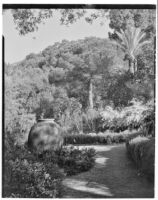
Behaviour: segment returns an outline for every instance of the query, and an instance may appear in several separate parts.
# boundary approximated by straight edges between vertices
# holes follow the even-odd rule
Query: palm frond
[[[120,30],[120,32],[116,32],[119,38],[120,39],[112,43],[118,46],[118,47],[131,57],[134,58],[139,49],[146,44],[150,43],[150,41],[148,40],[146,40],[146,33],[141,30],[140,28],[133,27],[129,27],[125,30],[127,31]]]
[[[149,40],[145,40],[147,41],[144,41],[138,44],[137,45],[134,51],[134,54],[136,54],[138,50],[142,48],[144,45],[149,44],[152,42]]]
[[[111,43],[112,44],[119,47],[123,52],[126,52],[126,46],[123,44],[121,42],[112,40]]]

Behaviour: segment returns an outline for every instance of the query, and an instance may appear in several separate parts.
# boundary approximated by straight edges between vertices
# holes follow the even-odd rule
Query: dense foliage
[[[67,148],[61,149],[63,150],[58,153],[58,163],[59,167],[65,168],[64,169],[65,173],[68,175],[73,175],[82,172],[87,171],[93,167],[95,162],[95,150],[92,148],[87,149],[85,148],[81,150],[72,146],[73,147]]]
[[[142,174],[142,173],[146,175],[150,181],[154,182],[154,172],[155,166],[154,168],[155,156],[155,141],[153,138],[151,139],[145,137],[141,137],[139,136],[127,142],[126,147],[127,145],[127,150],[130,156],[134,161],[136,164],[137,168],[138,168],[140,173]]]
[[[153,84],[147,84],[151,82],[152,77],[148,77],[140,83],[134,82],[128,73],[128,63],[123,61],[123,56],[107,39],[87,38],[84,40],[70,42],[63,40],[62,43],[57,43],[45,49],[39,54],[30,54],[22,62],[11,65],[5,65],[5,97],[6,101],[5,112],[5,121],[6,137],[14,136],[15,143],[26,141],[29,130],[36,120],[41,117],[50,118],[54,118],[62,126],[64,133],[77,133],[97,131],[100,120],[100,113],[108,105],[114,105],[114,109],[129,106],[132,99],[135,98],[139,101],[146,102],[153,98],[153,92],[151,95],[151,91],[154,91]],[[110,125],[106,127],[110,129]]]
[[[40,162],[36,155],[31,154],[24,146],[18,147],[20,146],[14,146],[12,150],[13,151],[6,151],[5,154],[5,160],[4,167],[5,165],[4,173],[5,171],[4,176],[3,197],[7,197],[9,198],[13,197],[20,198],[37,198],[42,197],[44,198],[61,197],[62,193],[62,191],[61,182],[64,176],[64,174],[55,163],[51,162]]]
[[[130,102],[130,105],[121,110],[115,109],[109,106],[105,107],[104,111],[100,114],[102,118],[102,123],[100,123],[100,127],[99,128],[103,131],[107,130],[108,129],[117,132],[123,131],[127,129],[139,129],[137,128],[143,129],[144,134],[149,135],[154,135],[154,126],[155,122],[154,113],[154,109],[153,102],[148,102],[147,104],[143,104],[143,102],[142,102],[134,100]]]
[[[62,184],[62,179],[66,176],[72,175],[89,170],[91,168],[92,168],[95,162],[95,152],[93,148],[89,149],[83,149],[79,150],[78,148],[71,147],[67,147],[63,148],[59,151],[47,151],[40,154],[33,154],[24,146],[14,146],[14,151],[10,151],[5,152],[6,155],[4,164],[5,168],[3,194],[4,197],[29,198],[51,198],[62,197],[62,191],[63,193]]]
[[[110,71],[114,63],[115,57],[115,51],[112,53],[109,52],[110,44],[107,40],[95,38],[87,38],[87,39],[74,42],[63,41],[62,43],[57,43],[47,48],[37,55],[31,54],[22,62],[12,65],[5,65],[5,84],[6,106],[5,110],[6,120],[6,131],[23,135],[27,133],[33,123],[42,116],[48,118],[53,118],[65,128],[65,131],[74,131],[79,132],[83,131],[82,117],[81,116],[84,110],[85,115],[85,119],[88,118],[90,112],[87,108],[89,104],[89,80],[92,80],[93,88],[92,95],[93,107],[101,107],[104,102],[102,96],[105,98],[103,87],[101,87],[103,84],[104,75],[108,74],[108,68]],[[118,62],[122,63],[121,58]],[[93,52],[93,57],[90,56]]]
[[[12,64],[5,64],[5,139],[4,144],[5,150],[4,159],[5,163],[4,184],[4,197],[61,197],[61,181],[64,174],[70,175],[90,169],[94,164],[94,159],[95,153],[93,149],[86,149],[82,150],[70,148],[64,148],[59,152],[47,152],[42,155],[31,155],[24,146],[27,140],[29,131],[33,124],[40,118],[54,118],[57,123],[61,126],[65,140],[65,144],[107,144],[123,142],[130,136],[130,131],[134,129],[139,129],[141,135],[151,136],[155,136],[155,111],[154,104],[155,98],[154,93],[155,75],[155,10],[114,9],[110,10],[106,9],[91,10],[88,17],[86,9],[63,9],[59,10],[61,16],[60,20],[62,24],[71,24],[84,16],[87,22],[91,23],[98,18],[103,22],[108,18],[110,22],[111,33],[109,33],[109,39],[103,39],[91,37],[75,41],[69,41],[65,40],[56,43],[37,54],[31,53],[21,62]],[[54,10],[43,10],[17,9],[12,11],[15,24],[20,34],[24,35],[37,29],[39,24],[44,20],[53,16]],[[136,144],[134,147],[129,147],[136,158],[141,156]],[[132,63],[135,67],[134,74],[130,69]],[[57,167],[59,166],[64,169],[64,173]],[[108,131],[110,129],[110,133],[95,133]],[[149,157],[148,150],[143,151]],[[144,149],[140,143],[139,147]],[[112,42],[117,41],[117,45]],[[149,143],[150,147],[154,144]]]
[[[95,160],[95,150],[92,148],[88,149],[86,148],[80,149],[76,147],[71,146],[67,146],[60,149],[61,150],[51,151],[46,151],[41,154],[38,155],[39,160],[43,163],[52,163],[56,164],[61,168],[63,169],[66,176],[68,176],[76,174],[82,172],[87,171],[94,166]]]
[[[77,145],[82,144],[80,145],[91,144],[89,145],[94,144],[98,145],[102,144],[102,145],[115,143],[115,144],[124,142],[130,137],[136,136],[138,132],[134,131],[135,132],[127,130],[120,133],[116,133],[109,131],[107,131],[103,133],[99,133],[79,134],[69,135],[65,135],[64,140],[64,141],[66,145],[71,144]]]

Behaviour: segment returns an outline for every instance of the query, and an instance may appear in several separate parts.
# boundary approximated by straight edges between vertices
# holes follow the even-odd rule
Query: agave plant
[[[134,74],[137,70],[137,68],[136,57],[143,46],[149,43],[150,43],[150,41],[147,37],[147,36],[146,32],[142,31],[140,28],[132,27],[128,27],[125,31],[121,30],[120,31],[120,32],[117,31],[116,33],[118,37],[118,38],[115,42],[113,41],[114,44],[120,47],[125,54],[125,56],[124,60],[128,60],[129,62],[129,71]]]

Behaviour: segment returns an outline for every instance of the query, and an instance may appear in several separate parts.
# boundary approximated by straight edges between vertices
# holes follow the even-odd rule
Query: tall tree
[[[150,41],[148,37],[147,39],[147,34],[139,28],[131,27],[127,27],[127,28],[124,32],[121,28],[120,32],[116,31],[117,37],[117,39],[115,39],[116,43],[115,44],[121,48],[125,54],[124,60],[128,60],[129,62],[129,71],[134,74],[137,70],[137,65],[136,61],[137,61],[136,57],[143,46],[149,43],[150,43]]]

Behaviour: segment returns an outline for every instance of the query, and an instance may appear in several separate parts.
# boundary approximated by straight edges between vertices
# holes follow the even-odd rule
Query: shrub
[[[59,154],[58,166],[63,167],[67,175],[73,175],[82,172],[87,171],[91,168],[92,168],[95,162],[95,150],[91,148],[92,149],[84,149],[80,150],[76,148],[72,147],[69,149],[67,148],[63,149]]]
[[[126,140],[129,136],[130,135],[134,134],[135,132],[128,131],[125,131],[120,133],[115,133],[109,132],[101,133],[95,134],[97,133],[89,134],[84,134],[66,135],[64,137],[64,143],[67,144],[105,144],[118,143],[125,142]]]
[[[145,110],[143,113],[143,117],[141,121],[142,128],[144,132],[144,135],[152,135],[154,138],[155,134],[155,110],[154,103],[151,101],[149,101],[148,104],[148,110]]]
[[[121,77],[116,83],[112,84],[111,85],[109,89],[108,90],[107,95],[110,100],[112,100],[115,106],[116,107],[123,106],[127,106],[130,100],[131,102],[133,95],[133,94],[132,90],[127,87],[125,83],[125,79],[124,78],[126,77]]]
[[[60,150],[53,152],[44,152],[46,153],[42,155],[42,160],[43,162],[47,161],[55,163],[57,163],[59,167],[63,168],[67,176],[76,174],[82,172],[87,171],[91,168],[92,168],[95,162],[95,151],[93,148],[89,149],[85,149],[87,148],[81,150],[77,148],[75,148],[71,146],[72,147],[65,147]]]
[[[70,147],[66,147],[59,150],[53,151],[47,151],[40,153],[33,154],[24,146],[15,145],[10,142],[8,146],[7,145],[5,150],[4,165],[4,172],[3,197],[29,198],[50,198],[61,197],[62,193],[62,186],[61,182],[66,172],[66,175],[71,175],[85,171],[89,170],[94,165],[95,161],[95,153],[94,149],[85,149],[79,150],[78,148]]]
[[[154,169],[155,151],[155,140],[154,138],[148,139],[150,138],[144,137],[139,136],[135,138],[126,143],[127,150],[129,154],[136,164],[136,165],[140,171],[141,172],[145,174],[148,178],[149,180],[153,181],[154,179]]]
[[[40,161],[36,156],[29,153],[26,148],[22,147],[23,148],[17,147],[12,155],[11,154],[11,153],[6,156],[4,165],[5,167],[4,172],[4,180],[3,197],[8,197],[31,198],[47,198],[60,197],[62,192],[61,181],[64,175],[54,163],[46,162],[40,162]]]
[[[102,116],[102,131],[104,131],[108,129],[118,132],[123,131],[129,129],[137,129],[141,127],[144,129],[146,126],[147,131],[147,134],[151,134],[151,128],[153,131],[155,123],[154,118],[154,105],[152,102],[150,106],[149,103],[145,104],[139,101],[133,100],[132,102],[131,100],[131,105],[122,109],[118,110],[111,108],[113,107],[107,106],[105,109],[100,115]]]

